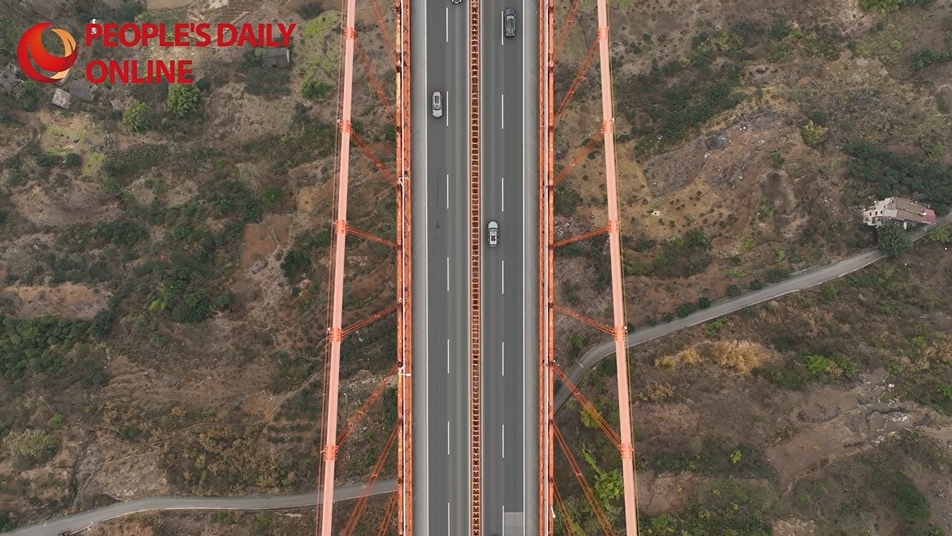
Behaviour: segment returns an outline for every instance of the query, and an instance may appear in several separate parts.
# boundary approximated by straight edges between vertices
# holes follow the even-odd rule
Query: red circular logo
[[[51,83],[64,79],[77,58],[76,41],[70,33],[63,29],[53,28],[52,32],[56,34],[63,43],[64,51],[63,56],[56,56],[47,51],[42,42],[41,37],[44,30],[53,24],[47,22],[37,24],[29,28],[22,36],[17,47],[17,59],[22,70],[29,78],[38,82]],[[54,73],[49,76],[42,74],[39,69]]]

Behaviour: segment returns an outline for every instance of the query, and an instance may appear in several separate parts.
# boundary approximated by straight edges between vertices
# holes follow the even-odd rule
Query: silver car
[[[431,103],[432,113],[433,117],[438,118],[442,117],[443,115],[442,95],[441,95],[440,91],[434,91],[432,95]]]
[[[498,244],[498,232],[499,228],[498,223],[494,221],[490,221],[488,224],[488,241],[490,247],[496,247]]]

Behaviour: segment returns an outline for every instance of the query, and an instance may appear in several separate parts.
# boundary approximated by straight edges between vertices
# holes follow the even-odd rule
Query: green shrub
[[[732,284],[727,286],[726,291],[726,295],[729,297],[736,297],[742,295],[742,290],[736,284]]]
[[[308,79],[302,86],[301,94],[303,98],[310,100],[318,100],[324,98],[334,86],[322,81],[313,79]]]
[[[274,186],[266,189],[264,192],[263,196],[265,204],[269,206],[274,206],[279,201],[281,197],[283,192],[281,187]]]
[[[926,522],[931,516],[930,507],[927,499],[917,487],[911,482],[902,482],[897,488],[895,496],[895,512],[900,519],[907,522]]]
[[[12,531],[16,526],[10,517],[9,513],[5,512],[0,512],[0,533]]]
[[[801,136],[804,144],[811,148],[815,147],[821,143],[828,132],[828,128],[817,125],[811,120],[801,128]]]
[[[835,301],[838,295],[838,291],[836,285],[833,283],[829,283],[824,286],[820,297],[823,302],[829,303]]]
[[[219,311],[223,311],[228,309],[233,303],[235,299],[234,295],[230,292],[224,292],[218,296],[215,302],[215,309]]]
[[[692,303],[685,303],[678,306],[676,310],[676,313],[679,318],[683,318],[688,316],[697,310],[697,306]]]
[[[67,167],[76,168],[82,166],[82,158],[78,154],[70,152],[65,157],[64,162]]]
[[[706,309],[710,307],[711,306],[711,302],[710,298],[706,297],[702,297],[698,299],[697,304],[698,309]]]
[[[125,108],[123,112],[122,119],[123,125],[133,132],[140,132],[147,129],[149,125],[149,110],[148,105],[140,101],[133,99]]]
[[[170,112],[181,118],[185,118],[194,112],[198,107],[201,97],[199,88],[193,84],[172,84],[169,88],[166,104]]]
[[[930,231],[926,238],[926,242],[947,245],[952,243],[952,231],[947,227],[939,227]]]
[[[764,288],[764,284],[758,279],[755,279],[750,282],[749,286],[750,290],[754,290],[755,291]]]

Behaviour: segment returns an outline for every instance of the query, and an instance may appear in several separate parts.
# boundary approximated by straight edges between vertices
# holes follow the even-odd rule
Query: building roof
[[[81,80],[74,80],[69,83],[68,86],[69,93],[74,97],[80,100],[87,102],[93,101],[96,88],[96,86],[87,80],[83,79]]]
[[[54,93],[52,100],[52,104],[60,107],[65,109],[69,109],[71,104],[71,94],[59,88],[57,88]]]
[[[934,223],[936,218],[934,211],[904,198],[894,198],[894,204],[896,211],[895,219],[907,221],[926,223]]]
[[[889,220],[903,222],[904,227],[907,223],[919,223],[930,224],[936,221],[935,211],[926,206],[901,197],[890,197],[875,202],[874,206],[863,212],[863,218],[868,225],[879,226]]]
[[[20,80],[17,75],[18,68],[14,64],[10,63],[8,67],[0,72],[0,88],[10,91],[14,90],[20,85]]]
[[[266,48],[262,57],[263,65],[267,67],[288,67],[290,64],[289,49],[285,47],[281,47],[279,48]]]

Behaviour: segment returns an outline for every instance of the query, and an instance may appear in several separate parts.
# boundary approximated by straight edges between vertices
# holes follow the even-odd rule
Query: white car
[[[496,247],[498,243],[498,231],[499,227],[497,222],[491,220],[488,224],[488,241],[490,247]]]
[[[443,115],[442,95],[441,95],[440,91],[434,91],[432,95],[431,103],[432,113],[433,117],[438,118],[442,117]]]

